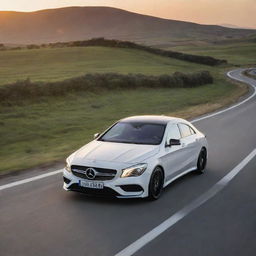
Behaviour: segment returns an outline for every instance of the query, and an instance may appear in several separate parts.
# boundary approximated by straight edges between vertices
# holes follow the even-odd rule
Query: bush
[[[0,43],[0,51],[3,51],[7,49],[3,43]]]
[[[27,49],[38,49],[41,47],[39,45],[31,44],[32,45],[27,45]]]
[[[126,75],[114,73],[96,74],[87,74],[83,76],[56,82],[46,82],[48,83],[40,82],[32,82],[28,79],[0,87],[0,102],[3,104],[13,104],[25,100],[35,100],[42,97],[61,96],[71,92],[85,91],[92,92],[98,92],[104,90],[127,89],[132,89],[144,87],[147,88],[183,88],[194,87],[212,83],[213,79],[211,75],[208,71],[201,71],[201,72],[185,74],[183,73],[177,72],[172,75],[150,76],[139,74],[130,74]]]
[[[11,47],[13,48],[9,48],[9,50],[21,50],[23,48],[21,47]]]

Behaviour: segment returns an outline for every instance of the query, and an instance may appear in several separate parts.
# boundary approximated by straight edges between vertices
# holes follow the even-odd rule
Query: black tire
[[[163,190],[164,178],[163,170],[159,167],[156,167],[152,173],[149,184],[149,192],[148,199],[151,200],[156,200],[160,197]]]
[[[196,172],[199,174],[203,174],[205,171],[206,166],[207,162],[207,152],[206,148],[202,148],[199,155],[197,163],[197,168]]]

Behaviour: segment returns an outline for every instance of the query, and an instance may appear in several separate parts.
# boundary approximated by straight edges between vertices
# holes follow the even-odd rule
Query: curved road
[[[158,201],[152,202],[134,199],[126,200],[95,198],[89,198],[81,194],[63,192],[62,187],[61,173],[9,188],[2,186],[29,177],[35,173],[20,174],[16,177],[8,177],[0,180],[0,256],[21,255],[29,256],[62,255],[81,255],[85,256],[94,255],[138,255],[145,256],[154,255],[191,256],[244,255],[256,256],[256,156],[249,153],[255,152],[256,144],[256,97],[252,96],[242,104],[207,118],[195,120],[195,125],[206,134],[210,146],[207,172],[200,176],[189,174],[180,179],[169,186]],[[236,70],[229,73],[231,77],[256,86],[256,80],[245,77],[241,74],[241,70]],[[164,222],[170,218],[175,220],[164,232],[160,232],[152,238],[146,235],[156,227],[167,228]],[[232,177],[230,171],[237,173],[229,183],[218,182]],[[245,158],[248,160],[244,165],[240,165]]]

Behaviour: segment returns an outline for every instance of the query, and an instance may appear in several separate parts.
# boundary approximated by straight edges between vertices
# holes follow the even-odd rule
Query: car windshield
[[[101,141],[113,142],[124,143],[138,144],[157,145],[161,143],[164,133],[166,125],[162,124],[143,123],[133,122],[118,122],[104,134],[98,139]]]

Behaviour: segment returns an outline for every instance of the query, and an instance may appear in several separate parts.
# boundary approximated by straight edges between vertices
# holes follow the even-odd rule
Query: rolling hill
[[[248,37],[253,34],[256,34],[256,30],[236,29],[227,28],[215,25],[201,25],[195,23],[163,19],[154,17],[130,12],[119,9],[107,7],[66,7],[68,8],[51,9],[32,12],[22,12],[0,11],[0,43],[20,44],[43,43],[62,41],[82,40],[97,37],[113,38],[123,40],[129,40],[141,43],[152,44],[168,43],[179,40],[207,40],[213,41],[234,38]]]

